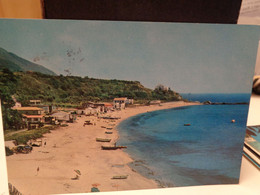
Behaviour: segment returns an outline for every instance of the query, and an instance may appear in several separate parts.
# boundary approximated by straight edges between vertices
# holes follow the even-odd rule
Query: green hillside
[[[154,89],[154,90],[146,88],[138,81],[111,80],[97,79],[85,77],[84,78],[75,76],[54,76],[33,72],[17,72],[13,74],[16,82],[14,92],[17,100],[25,104],[31,99],[39,99],[43,102],[61,105],[71,104],[78,105],[87,101],[112,101],[116,97],[126,97],[141,101],[158,100],[171,101],[180,100],[181,96],[177,93],[171,90]],[[1,80],[4,80],[5,74],[0,72]],[[4,84],[0,82],[0,91]],[[14,87],[14,85],[10,85],[10,81],[8,85]]]
[[[33,63],[18,56],[10,52],[9,52],[2,48],[0,48],[0,70],[7,68],[11,71],[13,72],[24,71],[29,71],[40,72],[44,74],[55,75],[56,75],[54,72],[48,69],[43,66]]]

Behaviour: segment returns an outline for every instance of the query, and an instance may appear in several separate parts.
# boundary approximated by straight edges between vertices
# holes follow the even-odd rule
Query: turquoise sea
[[[117,144],[129,146],[126,150],[135,161],[129,165],[134,169],[145,176],[156,180],[164,187],[216,184],[238,183],[242,153],[243,141],[245,135],[248,105],[242,105],[203,105],[182,107],[145,113],[134,116],[120,123],[118,127],[120,138]],[[227,102],[231,103],[242,102],[249,102],[250,94],[195,94],[195,97],[188,93],[190,99],[197,101]],[[231,123],[232,118],[236,120],[236,123]],[[189,122],[190,126],[183,126]]]

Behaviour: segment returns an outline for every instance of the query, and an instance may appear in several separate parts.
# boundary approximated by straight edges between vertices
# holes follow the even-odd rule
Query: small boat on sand
[[[107,131],[104,133],[109,134],[113,134],[113,132]]]
[[[114,176],[110,179],[127,179],[128,175],[115,175],[117,176]]]
[[[115,150],[120,149],[127,148],[127,146],[101,146],[102,150]]]
[[[121,119],[121,117],[101,117],[102,119],[106,119],[115,120]]]
[[[102,138],[96,138],[96,141],[99,142],[110,142],[111,140],[112,139]]]

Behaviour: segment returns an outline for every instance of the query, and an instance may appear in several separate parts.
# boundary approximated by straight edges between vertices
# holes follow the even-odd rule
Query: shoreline
[[[7,157],[8,176],[9,182],[17,188],[23,194],[79,193],[90,192],[94,185],[102,192],[130,190],[147,189],[153,189],[158,188],[158,183],[154,180],[145,177],[130,167],[129,164],[134,161],[129,154],[122,149],[113,151],[101,150],[101,145],[111,145],[118,140],[119,136],[117,125],[128,118],[142,113],[178,107],[196,105],[202,105],[199,103],[177,101],[179,102],[172,102],[164,103],[160,106],[156,105],[135,107],[109,113],[105,115],[115,117],[121,117],[120,119],[113,121],[86,116],[78,117],[77,121],[66,127],[62,127],[49,133],[44,135],[43,139],[47,144],[41,147],[35,147],[31,153],[27,154],[17,154]],[[107,138],[111,138],[111,143],[106,143],[96,142],[96,137]],[[83,126],[84,121],[90,119],[97,125],[89,126]],[[110,179],[118,175],[128,175],[128,179]],[[105,134],[106,129],[101,127],[113,128],[113,134]],[[71,180],[78,174],[73,170],[80,170],[79,180]]]
[[[175,186],[171,184],[161,180],[155,177],[152,169],[146,165],[143,161],[144,160],[136,159],[129,154],[125,151],[123,152],[130,157],[132,160],[132,161],[128,163],[128,166],[134,171],[138,173],[144,177],[151,180],[155,181],[157,184],[157,188],[166,188],[173,187]],[[197,102],[186,102],[181,101],[177,102],[171,102],[163,103],[159,106],[160,105],[153,105],[153,106],[145,112],[141,112],[135,113],[132,115],[130,115],[122,119],[122,117],[115,127],[115,129],[119,135],[119,130],[118,128],[119,124],[124,121],[127,120],[132,117],[136,116],[140,114],[143,114],[147,112],[152,112],[154,111],[165,110],[180,107],[190,106],[199,105],[204,105],[203,103]],[[120,138],[120,136],[118,135],[118,137],[116,140],[117,142]],[[181,105],[178,103],[183,103],[183,105]],[[144,107],[146,106],[142,106],[140,107]],[[147,106],[148,108],[149,108],[149,106]],[[157,110],[156,108],[157,106]]]

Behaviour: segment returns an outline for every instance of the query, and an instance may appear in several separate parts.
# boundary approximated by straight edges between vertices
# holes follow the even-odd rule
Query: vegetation
[[[158,99],[168,101],[174,101],[182,99],[180,95],[170,89],[164,90],[166,89],[157,88],[153,90],[144,87],[140,82],[136,81],[113,80],[97,79],[85,77],[84,78],[76,76],[54,76],[33,72],[17,72],[12,75],[16,82],[15,84],[11,84],[7,86],[7,90],[12,90],[13,94],[15,94],[16,99],[24,105],[28,105],[30,99],[39,99],[46,104],[51,103],[51,104],[71,106],[79,105],[87,101],[112,101],[116,97],[126,97],[138,100],[153,100]],[[9,75],[1,74],[5,77]],[[5,78],[7,80],[10,78]]]
[[[16,104],[12,98],[12,95],[15,93],[18,81],[16,76],[10,71],[8,69],[4,69],[0,74],[0,96],[2,109],[2,113],[3,123],[4,129],[18,129],[22,124],[22,116],[15,110],[13,110],[10,108]]]
[[[24,131],[12,134],[6,134],[5,137],[5,141],[15,140],[18,145],[21,144],[26,144],[29,140],[34,139],[40,138],[46,133],[50,133],[50,130],[54,130],[57,126],[47,126],[49,127],[44,127],[37,129]]]
[[[96,102],[101,101],[112,102],[113,98],[120,97],[127,97],[133,99],[139,103],[147,103],[152,100],[173,101],[181,100],[182,98],[179,94],[161,85],[154,90],[146,88],[138,81],[113,80],[97,79],[85,77],[84,78],[76,76],[64,76],[62,75],[58,76],[48,75],[36,72],[29,71],[25,72],[12,72],[7,69],[3,69],[0,73],[0,97],[2,101],[3,121],[5,131],[6,129],[19,129],[22,125],[22,116],[16,110],[12,110],[11,107],[15,105],[14,98],[24,106],[29,105],[29,100],[34,99],[39,99],[45,104],[53,104],[57,106],[72,107],[79,106],[88,101],[92,101]]]

